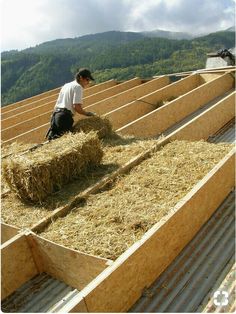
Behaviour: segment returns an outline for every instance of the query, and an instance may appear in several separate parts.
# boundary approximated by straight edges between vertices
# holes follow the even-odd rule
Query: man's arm
[[[83,109],[81,104],[73,104],[75,111],[80,114],[87,116],[94,116],[97,114],[90,112],[88,112]]]

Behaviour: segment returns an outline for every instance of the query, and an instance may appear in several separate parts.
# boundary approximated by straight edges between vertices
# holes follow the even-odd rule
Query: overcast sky
[[[145,31],[159,29],[174,31],[188,32],[196,34],[208,33],[229,28],[234,25],[235,19],[235,0],[1,0],[1,51],[13,49],[23,49],[28,47],[32,47],[43,42],[53,40],[59,38],[73,38],[88,34],[92,34],[111,30],[128,31]]]

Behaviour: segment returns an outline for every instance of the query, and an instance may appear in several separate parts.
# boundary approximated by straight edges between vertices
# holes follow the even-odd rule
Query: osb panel
[[[180,95],[189,91],[198,86],[199,77],[197,75],[193,75],[186,78],[186,79],[178,81],[162,88],[147,95],[146,95],[139,99],[121,107],[105,115],[112,123],[114,129],[118,129],[125,125],[156,109],[157,103],[164,101],[172,97],[176,97]]]
[[[48,97],[54,94],[58,94],[60,90],[61,87],[58,87],[58,88],[51,90],[47,92],[36,95],[26,99],[20,101],[6,106],[2,108],[2,113],[6,113],[6,112],[14,110],[18,108],[20,107],[18,106],[23,106],[32,102],[34,102],[42,98]]]
[[[137,136],[145,137],[149,137],[156,136],[185,117],[198,109],[205,104],[212,100],[218,96],[223,94],[227,91],[233,87],[234,80],[230,74],[226,74],[201,86],[191,91],[166,105],[162,106],[162,107],[127,125],[118,130],[122,134],[127,134]]]
[[[30,130],[25,133],[19,135],[4,142],[1,144],[6,145],[10,144],[13,142],[17,141],[25,143],[34,143],[36,144],[45,141],[45,136],[49,127],[49,122],[45,125],[43,125],[32,130]]]
[[[49,274],[53,277],[58,279],[75,288],[81,290],[108,266],[109,261],[105,259],[100,258],[81,253],[77,251],[69,249],[63,246],[59,245],[30,233],[27,237],[33,252],[35,260],[40,261],[39,267],[41,268],[40,270]]]
[[[89,312],[126,312],[136,301],[141,295],[144,288],[149,286],[164,270],[173,260],[198,231],[203,224],[207,221],[214,211],[221,203],[234,186],[234,152],[231,151],[203,180],[199,182],[191,192],[181,201],[176,206],[170,214],[154,226],[145,236],[118,259],[81,293],[85,300]],[[74,306],[77,306],[76,299]],[[70,311],[73,312],[73,305]]]
[[[41,113],[48,111],[48,110],[53,108],[57,99],[61,87],[56,89],[45,93],[37,95],[22,101],[22,104],[21,102],[6,106],[4,111],[2,111],[2,117],[1,118],[2,120],[7,118],[15,116],[17,114],[22,113],[31,109],[35,109],[36,107],[41,106]],[[105,82],[94,86],[88,87],[84,89],[84,98],[96,93],[100,92],[106,89],[116,85],[118,83],[114,80],[110,80]],[[34,111],[32,111],[32,117]]]
[[[32,130],[38,126],[48,123],[50,120],[50,116],[51,118],[52,111],[48,111],[48,112],[41,114],[38,115],[27,120],[25,119],[20,121],[22,121],[22,122],[7,128],[8,129],[2,130],[2,140],[5,141],[15,137],[19,135],[29,131]],[[24,118],[22,117],[25,116],[25,114],[21,114],[24,115],[20,118]],[[56,104],[53,104],[53,108],[54,106]]]
[[[164,76],[155,79],[132,88],[127,91],[122,92],[115,95],[111,97],[104,99],[103,101],[97,102],[95,104],[88,106],[88,108],[87,109],[91,111],[95,110],[98,114],[102,114],[105,112],[109,112],[124,105],[141,97],[146,94],[148,94],[169,84],[170,82],[168,77]]]
[[[215,134],[219,130],[229,121],[234,118],[235,114],[235,92],[234,92],[216,104],[203,113],[192,120],[177,131],[171,136],[172,140],[175,140],[179,139],[184,140],[198,140],[202,139],[207,140],[209,136]]]
[[[23,235],[19,235],[12,239],[13,240],[11,243],[7,242],[2,246],[1,259],[1,281],[2,291],[1,298],[4,299],[13,292],[20,287],[38,273],[36,266],[25,236]]]
[[[103,99],[110,97],[114,95],[123,91],[125,91],[133,87],[141,84],[141,79],[139,78],[135,78],[133,79],[132,79],[123,83],[118,84],[117,86],[111,87],[107,89],[89,96],[84,99],[83,104],[84,106],[88,106]]]
[[[10,225],[3,223],[1,223],[1,244],[5,243],[7,241],[13,237],[18,233],[19,229],[19,228],[14,227]]]

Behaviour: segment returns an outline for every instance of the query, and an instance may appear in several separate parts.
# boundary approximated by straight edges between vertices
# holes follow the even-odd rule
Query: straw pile
[[[115,260],[119,256],[129,247],[143,236],[143,234],[172,209],[182,197],[192,189],[194,185],[206,175],[213,167],[216,163],[220,161],[233,146],[228,144],[211,144],[204,142],[197,142],[177,141],[167,145],[162,149],[133,169],[128,175],[121,177],[111,189],[89,197],[86,204],[75,209],[64,218],[60,218],[51,224],[41,235],[46,238],[71,248],[87,253]]]
[[[82,171],[93,165],[98,165],[101,161],[103,154],[98,136],[93,132],[86,134],[82,133],[74,134],[68,134],[39,148],[32,152],[28,152],[22,155],[17,155],[11,158],[8,158],[3,164],[3,174],[11,190],[14,191],[19,198],[25,201],[40,202],[46,198],[50,194],[61,189],[62,186],[80,175]]]
[[[74,124],[73,129],[74,132],[81,132],[87,133],[91,131],[96,131],[98,136],[100,139],[111,135],[112,131],[112,126],[110,122],[107,118],[96,116],[88,118],[87,118],[80,120]]]
[[[93,184],[99,181],[101,178],[117,169],[118,167],[123,165],[131,159],[154,145],[158,141],[154,140],[139,140],[132,137],[124,137],[114,136],[104,141],[103,139],[102,147],[104,154],[101,164],[94,169],[90,169],[81,175],[78,180],[74,180],[62,188],[59,193],[55,193],[48,196],[40,206],[26,203],[24,205],[13,193],[9,193],[1,200],[1,217],[4,222],[22,228],[29,228],[31,227],[50,213],[54,209],[63,206],[72,200],[77,195]]]

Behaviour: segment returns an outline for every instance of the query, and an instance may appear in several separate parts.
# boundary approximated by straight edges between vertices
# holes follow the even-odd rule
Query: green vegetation
[[[221,49],[234,47],[235,32],[224,31],[189,40],[175,40],[163,38],[147,37],[143,34],[139,33],[123,32],[109,32],[98,34],[85,36],[73,39],[60,39],[48,42],[20,51],[13,50],[1,53],[2,62],[1,66],[2,76],[1,80],[2,106],[27,98],[62,85],[66,82],[72,80],[75,72],[81,67],[87,67],[92,70],[97,83],[108,80],[112,78],[119,80],[126,80],[138,76],[143,78],[170,73],[199,69],[204,68],[206,60],[206,54]]]

